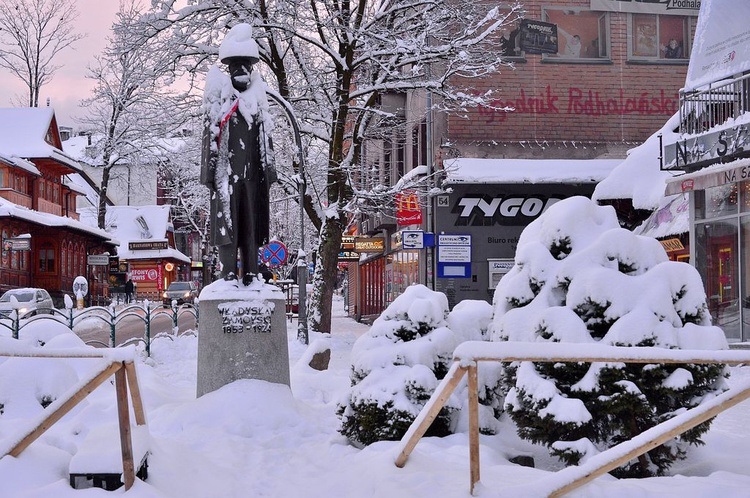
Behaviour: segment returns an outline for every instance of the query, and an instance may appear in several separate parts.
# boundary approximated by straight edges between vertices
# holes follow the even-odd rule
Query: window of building
[[[738,300],[739,292],[738,249],[738,218],[733,218],[695,224],[696,240],[696,267],[699,273],[703,278],[707,296],[707,302],[714,324],[722,327],[728,339],[737,339],[741,336],[739,315],[740,309]]]
[[[0,188],[2,188],[6,186],[6,180],[7,174],[5,168],[0,167]]]
[[[566,9],[548,8],[542,12],[543,21],[557,25],[558,41],[558,54],[545,54],[545,60],[564,60],[569,61],[586,60],[587,62],[609,60],[610,55],[609,40],[609,16],[607,12],[592,11],[581,8]]]
[[[696,191],[695,200],[695,215],[696,219],[710,219],[730,215],[736,215],[738,211],[738,189],[737,184],[728,184],[715,187],[708,188],[703,191]]]
[[[2,245],[0,255],[0,265],[4,267],[8,267],[9,261],[10,250],[8,245],[6,245],[6,241],[9,235],[7,229],[3,229],[1,233],[2,239]]]
[[[40,273],[55,273],[55,250],[52,242],[42,242],[39,247],[38,252],[38,260],[39,264],[38,268]]]
[[[695,18],[691,17],[648,14],[630,14],[628,28],[628,55],[630,59],[656,61],[678,60],[684,62],[688,61],[692,44],[691,35],[694,28]]]

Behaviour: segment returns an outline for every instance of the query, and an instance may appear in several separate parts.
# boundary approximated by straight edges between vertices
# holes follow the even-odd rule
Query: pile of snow
[[[665,124],[662,128],[653,134],[642,144],[628,151],[626,159],[618,166],[603,180],[596,187],[592,198],[598,201],[624,199],[632,199],[633,208],[652,211],[658,208],[665,193],[666,181],[681,172],[674,172],[662,171],[659,161],[661,154],[661,145],[678,142],[679,113],[675,113]]]
[[[149,359],[140,351],[136,366],[150,434],[149,480],[138,481],[130,491],[73,490],[68,483],[68,466],[85,437],[100,425],[117,423],[114,387],[107,381],[19,456],[0,458],[0,495],[10,497],[105,498],[121,494],[130,498],[242,498],[252,496],[285,497],[293,496],[362,498],[371,496],[465,498],[469,496],[469,464],[468,437],[464,429],[446,438],[422,438],[403,469],[394,465],[398,442],[380,442],[358,451],[338,433],[337,403],[348,390],[352,345],[369,327],[344,316],[343,300],[336,300],[330,344],[332,350],[330,370],[316,372],[301,361],[307,348],[297,341],[296,322],[288,322],[292,389],[259,381],[239,381],[196,400],[197,337],[189,335],[154,340]],[[571,498],[590,496],[660,498],[667,495],[745,497],[750,486],[750,471],[745,463],[750,442],[750,401],[721,414],[705,438],[706,443],[673,469],[673,476],[636,480],[602,477],[569,494]],[[505,420],[497,436],[480,435],[481,479],[474,495],[484,497],[535,496],[528,487],[551,476],[560,466],[548,458],[546,448],[519,440],[514,427]],[[25,359],[0,357],[1,379],[13,377],[23,384],[3,383],[0,394],[0,443],[4,444],[41,409],[30,396],[46,391],[54,394],[62,390],[50,383],[54,367],[66,370],[59,383],[69,384],[71,369],[80,378],[90,370],[92,360]],[[39,339],[49,348],[81,347],[76,336],[61,329],[53,338],[26,327],[26,339],[12,340],[9,332],[0,325],[0,349],[14,348],[40,352]],[[732,385],[750,380],[750,367],[735,367],[729,380]],[[509,458],[520,454],[533,455],[537,469],[510,464]],[[67,366],[47,367],[61,361]]]

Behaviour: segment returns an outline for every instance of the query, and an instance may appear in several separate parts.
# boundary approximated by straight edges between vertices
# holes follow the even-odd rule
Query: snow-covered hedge
[[[688,264],[670,261],[657,240],[639,236],[620,228],[614,210],[582,197],[575,197],[557,203],[525,229],[520,238],[513,268],[499,283],[493,301],[492,340],[575,343],[691,349],[727,349],[724,331],[711,325],[702,282],[696,270]],[[549,446],[551,453],[572,465],[637,434],[721,392],[724,388],[724,365],[674,365],[603,363],[515,363],[506,368],[504,380],[508,394],[504,405],[522,437]],[[687,444],[701,444],[700,436],[708,430],[710,421],[612,472],[619,476],[646,476],[663,474],[676,459],[684,458]]]
[[[359,338],[352,348],[352,387],[339,405],[338,413],[342,421],[340,432],[356,445],[368,445],[377,441],[400,439],[416,417],[450,367],[453,351],[458,344],[468,339],[478,340],[486,337],[491,315],[491,307],[485,302],[468,301],[450,316],[447,298],[443,294],[435,292],[422,285],[414,285],[407,288],[375,321],[368,333]],[[453,415],[460,407],[459,397],[455,394],[440,413],[427,434],[437,436],[450,434],[456,425]],[[494,428],[493,407],[489,406],[484,411],[485,430],[490,433]],[[497,385],[499,375],[488,373],[485,378]],[[483,396],[491,404],[495,396]]]

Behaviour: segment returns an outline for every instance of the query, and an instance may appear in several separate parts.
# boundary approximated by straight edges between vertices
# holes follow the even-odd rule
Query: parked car
[[[19,317],[27,314],[34,315],[38,313],[51,313],[54,306],[52,298],[45,289],[37,288],[19,288],[6,291],[0,298],[0,315],[4,318],[9,317],[14,307],[18,309]],[[15,298],[16,303],[11,299]]]
[[[162,296],[164,305],[171,306],[173,300],[177,301],[177,305],[188,303],[193,304],[198,294],[197,288],[194,282],[190,281],[173,281],[164,292]]]
[[[299,311],[299,286],[295,284],[290,286],[286,290],[286,309],[287,313],[297,314]],[[313,285],[308,283],[307,285],[306,303],[309,303],[311,298]]]

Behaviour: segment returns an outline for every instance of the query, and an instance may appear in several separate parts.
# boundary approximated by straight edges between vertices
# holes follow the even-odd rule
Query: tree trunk
[[[97,213],[97,222],[98,228],[103,229],[105,228],[106,207],[106,202],[109,178],[110,176],[110,167],[105,167],[103,168],[101,185],[99,193]]]
[[[311,308],[314,312],[310,318],[313,330],[322,333],[331,333],[331,312],[335,282],[337,281],[338,259],[343,229],[341,218],[334,218],[328,217],[325,221],[322,232],[320,245],[318,249],[317,262],[315,270],[315,287],[312,298]]]

